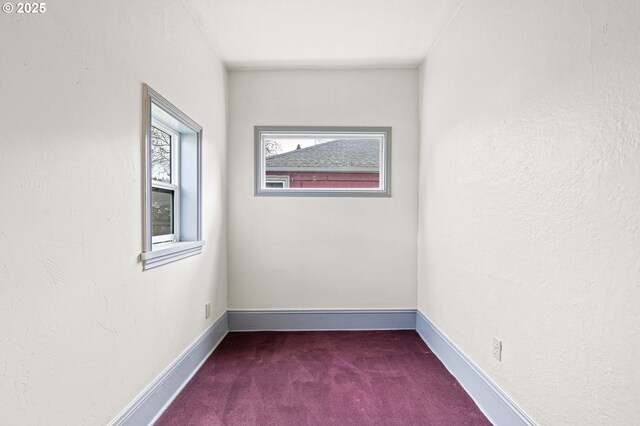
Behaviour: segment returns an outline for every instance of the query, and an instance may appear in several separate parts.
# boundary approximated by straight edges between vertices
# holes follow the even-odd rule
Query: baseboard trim
[[[131,426],[148,425],[155,422],[212,353],[229,331],[227,319],[227,313],[224,313],[142,392],[108,425],[115,426]]]
[[[153,424],[160,416],[207,359],[229,331],[366,330],[415,329],[429,347],[473,399],[489,420],[496,426],[507,425],[536,426],[535,422],[529,417],[430,321],[421,311],[413,309],[392,310],[229,310],[223,314],[113,420],[108,424],[112,426],[133,426]]]
[[[469,394],[490,421],[496,426],[507,425],[515,425],[534,426],[535,422],[529,417],[464,354],[419,310],[416,313],[416,330],[429,347]]]
[[[415,329],[416,322],[415,309],[399,309],[395,310],[227,310],[229,331],[293,331],[316,330],[374,330],[397,329]]]

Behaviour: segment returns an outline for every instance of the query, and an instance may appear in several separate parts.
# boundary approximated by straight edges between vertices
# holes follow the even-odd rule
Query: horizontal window
[[[351,196],[390,196],[390,167],[391,129],[387,127],[299,127],[255,126],[255,195]]]
[[[289,188],[290,176],[286,175],[277,175],[269,174],[265,177],[266,183],[265,181],[266,188]]]

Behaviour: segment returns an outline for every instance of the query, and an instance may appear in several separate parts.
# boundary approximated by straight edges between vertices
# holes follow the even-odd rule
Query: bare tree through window
[[[171,149],[171,141],[172,135],[156,127],[152,126],[151,129],[151,148],[152,178],[154,180],[162,182],[171,182],[171,158],[172,154]]]
[[[268,139],[270,140],[265,140],[264,145],[265,156],[270,157],[279,154],[282,150],[282,148],[279,142],[275,140],[272,140]]]

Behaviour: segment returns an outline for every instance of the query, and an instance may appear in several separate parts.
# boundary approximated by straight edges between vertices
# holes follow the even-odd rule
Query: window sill
[[[140,257],[142,261],[144,270],[150,269],[201,253],[205,241],[191,241],[187,242],[181,242],[158,244],[155,247],[153,251],[141,253]]]

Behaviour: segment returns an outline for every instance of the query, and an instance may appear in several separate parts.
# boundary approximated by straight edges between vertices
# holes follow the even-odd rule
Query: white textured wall
[[[422,73],[422,140],[420,160],[420,196],[418,307],[539,424],[630,425],[640,422],[640,187],[640,1],[550,1],[468,0],[428,58]],[[491,358],[491,340],[494,335],[504,341],[503,362]]]
[[[108,423],[226,309],[225,160],[225,72],[181,1],[134,1],[130,2],[69,0],[47,3],[47,12],[39,16],[0,15],[0,330],[0,423],[10,425],[95,425]],[[204,253],[143,273],[140,262],[142,214],[142,86],[145,81],[204,127]],[[204,303],[212,300],[215,310],[210,320],[204,320]]]
[[[231,71],[229,78],[229,307],[237,309],[388,308],[415,308],[416,292],[417,174],[418,130],[418,73],[416,69],[374,70],[349,70]],[[392,198],[254,197],[254,125],[392,126]]]

